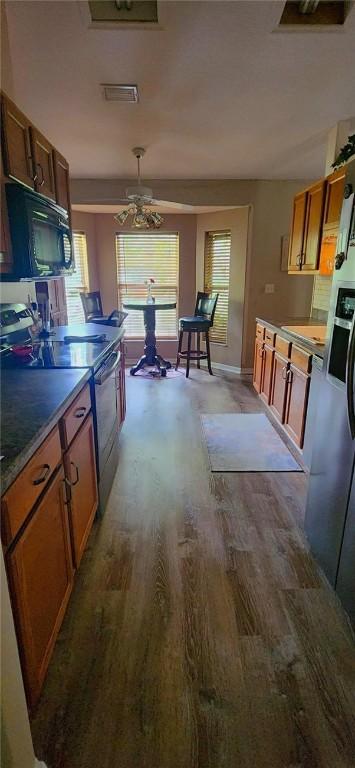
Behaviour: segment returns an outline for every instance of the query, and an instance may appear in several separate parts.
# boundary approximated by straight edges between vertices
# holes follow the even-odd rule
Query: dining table
[[[155,330],[156,328],[156,311],[172,310],[176,308],[176,302],[157,302],[153,301],[152,303],[142,302],[127,302],[123,303],[123,308],[127,310],[136,310],[143,311],[145,332],[144,353],[133,367],[130,368],[130,374],[133,376],[140,370],[147,366],[151,366],[156,367],[157,371],[162,377],[166,377],[167,370],[171,368],[171,362],[163,358],[157,351]]]

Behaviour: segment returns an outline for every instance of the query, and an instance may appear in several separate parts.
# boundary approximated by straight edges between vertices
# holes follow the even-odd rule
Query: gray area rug
[[[246,414],[225,413],[223,414],[201,415],[202,426],[207,445],[212,472],[299,472],[303,471],[290,452],[264,413]]]

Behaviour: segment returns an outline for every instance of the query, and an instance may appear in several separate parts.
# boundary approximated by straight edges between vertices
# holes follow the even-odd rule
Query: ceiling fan
[[[145,153],[145,149],[141,147],[135,147],[131,150],[137,161],[137,186],[130,186],[126,188],[126,197],[121,202],[128,202],[128,207],[124,210],[114,216],[114,218],[119,224],[124,225],[128,217],[132,215],[132,228],[140,229],[153,228],[159,228],[164,220],[159,212],[151,210],[150,205],[162,203],[153,199],[153,194],[152,189],[143,185],[141,180],[140,163]]]

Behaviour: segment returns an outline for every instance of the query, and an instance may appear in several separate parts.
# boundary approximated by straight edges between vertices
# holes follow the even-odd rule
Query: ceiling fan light
[[[153,212],[155,211],[151,212],[151,216],[153,220],[154,224],[155,227],[158,228],[160,227],[164,220],[162,216],[157,212]]]
[[[142,210],[138,209],[137,210],[134,216],[132,224],[132,227],[138,229],[146,228],[148,225],[147,216]]]
[[[127,218],[129,214],[129,210],[125,210],[115,215],[114,218],[119,224],[123,225],[126,221]]]

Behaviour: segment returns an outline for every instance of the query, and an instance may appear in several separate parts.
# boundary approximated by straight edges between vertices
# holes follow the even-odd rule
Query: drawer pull
[[[85,416],[87,409],[85,406],[81,406],[76,409],[74,413],[75,418],[82,418]]]
[[[282,377],[286,382],[287,378],[287,369],[288,368],[284,367],[282,369]]]
[[[42,470],[43,470],[39,477],[34,480],[33,481],[33,485],[37,486],[41,484],[45,481],[49,474],[51,469],[49,464],[46,464],[42,465]]]

